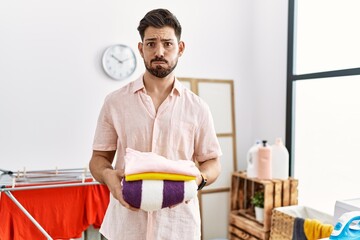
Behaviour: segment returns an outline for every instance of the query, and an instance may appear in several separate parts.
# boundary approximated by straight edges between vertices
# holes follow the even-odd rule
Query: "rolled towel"
[[[185,175],[192,176],[196,176],[200,175],[199,169],[198,169],[193,161],[189,160],[171,160],[152,152],[142,152],[134,150],[130,148],[126,148],[126,153],[124,157],[125,161],[125,175],[130,175],[134,174],[154,172],[155,173],[167,173]]]
[[[195,180],[187,181],[179,181],[157,180],[149,180],[127,181],[124,178],[122,182],[123,187],[122,191],[124,200],[133,207],[141,209],[145,211],[155,211],[181,203],[185,201],[190,200],[196,196],[197,192],[197,185]]]

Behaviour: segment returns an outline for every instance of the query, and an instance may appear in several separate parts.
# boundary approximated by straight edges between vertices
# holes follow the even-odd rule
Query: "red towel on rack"
[[[92,225],[97,228],[101,225],[109,200],[109,191],[107,187],[103,185],[87,185],[89,186],[68,187],[15,191],[11,192],[14,196],[48,233],[54,239],[60,239],[81,238],[82,232]],[[0,198],[0,240],[47,239],[5,193],[1,193]]]

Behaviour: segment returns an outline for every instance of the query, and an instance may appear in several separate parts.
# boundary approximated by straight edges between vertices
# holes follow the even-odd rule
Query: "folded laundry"
[[[292,240],[307,240],[306,236],[304,232],[304,223],[305,219],[297,217],[294,219],[293,234]]]
[[[130,181],[122,180],[123,190],[123,194],[124,200],[128,203],[133,207],[141,209],[145,211],[154,211],[175,205],[191,199],[195,197],[197,193],[197,185],[195,180],[187,181],[179,181],[157,180],[146,180]]]
[[[130,148],[126,148],[126,153],[124,157],[125,161],[125,175],[130,175],[134,174],[154,172],[157,173],[167,173],[185,175],[192,176],[196,176],[200,175],[199,169],[198,169],[193,161],[189,160],[171,160],[152,152],[141,152]]]
[[[305,218],[307,219],[296,217],[294,221],[293,231],[293,235],[292,239],[295,240],[313,240],[322,239],[330,236],[333,229],[333,226],[330,224],[325,224],[319,221],[320,220]]]
[[[330,224],[326,224],[322,223],[318,220],[314,219],[305,219],[304,226],[304,232],[306,236],[307,240],[313,240],[325,238],[330,236],[333,230],[333,226]]]
[[[127,181],[146,180],[162,180],[181,181],[186,181],[195,180],[196,178],[195,176],[191,176],[178,174],[164,173],[155,173],[149,172],[151,173],[143,173],[127,175],[125,176],[125,180]]]

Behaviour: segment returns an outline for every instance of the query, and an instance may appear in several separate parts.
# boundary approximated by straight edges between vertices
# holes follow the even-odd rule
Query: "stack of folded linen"
[[[151,152],[141,152],[128,148],[127,148],[125,157],[125,177],[122,182],[123,188],[123,196],[125,201],[133,207],[148,211],[153,211],[168,207],[190,200],[196,196],[197,190],[196,177],[200,175],[200,173],[194,162],[189,160],[170,160]]]

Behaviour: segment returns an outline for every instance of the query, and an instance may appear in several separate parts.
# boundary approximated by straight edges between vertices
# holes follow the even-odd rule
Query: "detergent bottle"
[[[284,145],[281,138],[279,137],[280,138],[276,138],[275,143],[271,146],[272,152],[272,178],[277,179],[287,179],[289,176],[289,153],[287,149]]]
[[[248,150],[247,155],[247,177],[251,178],[255,178],[257,177],[258,153],[258,149],[260,145],[260,140],[256,140],[254,145]]]
[[[258,151],[258,155],[257,174],[259,179],[272,179],[272,164],[271,147],[268,145],[266,140],[263,140],[261,145],[259,146]]]

